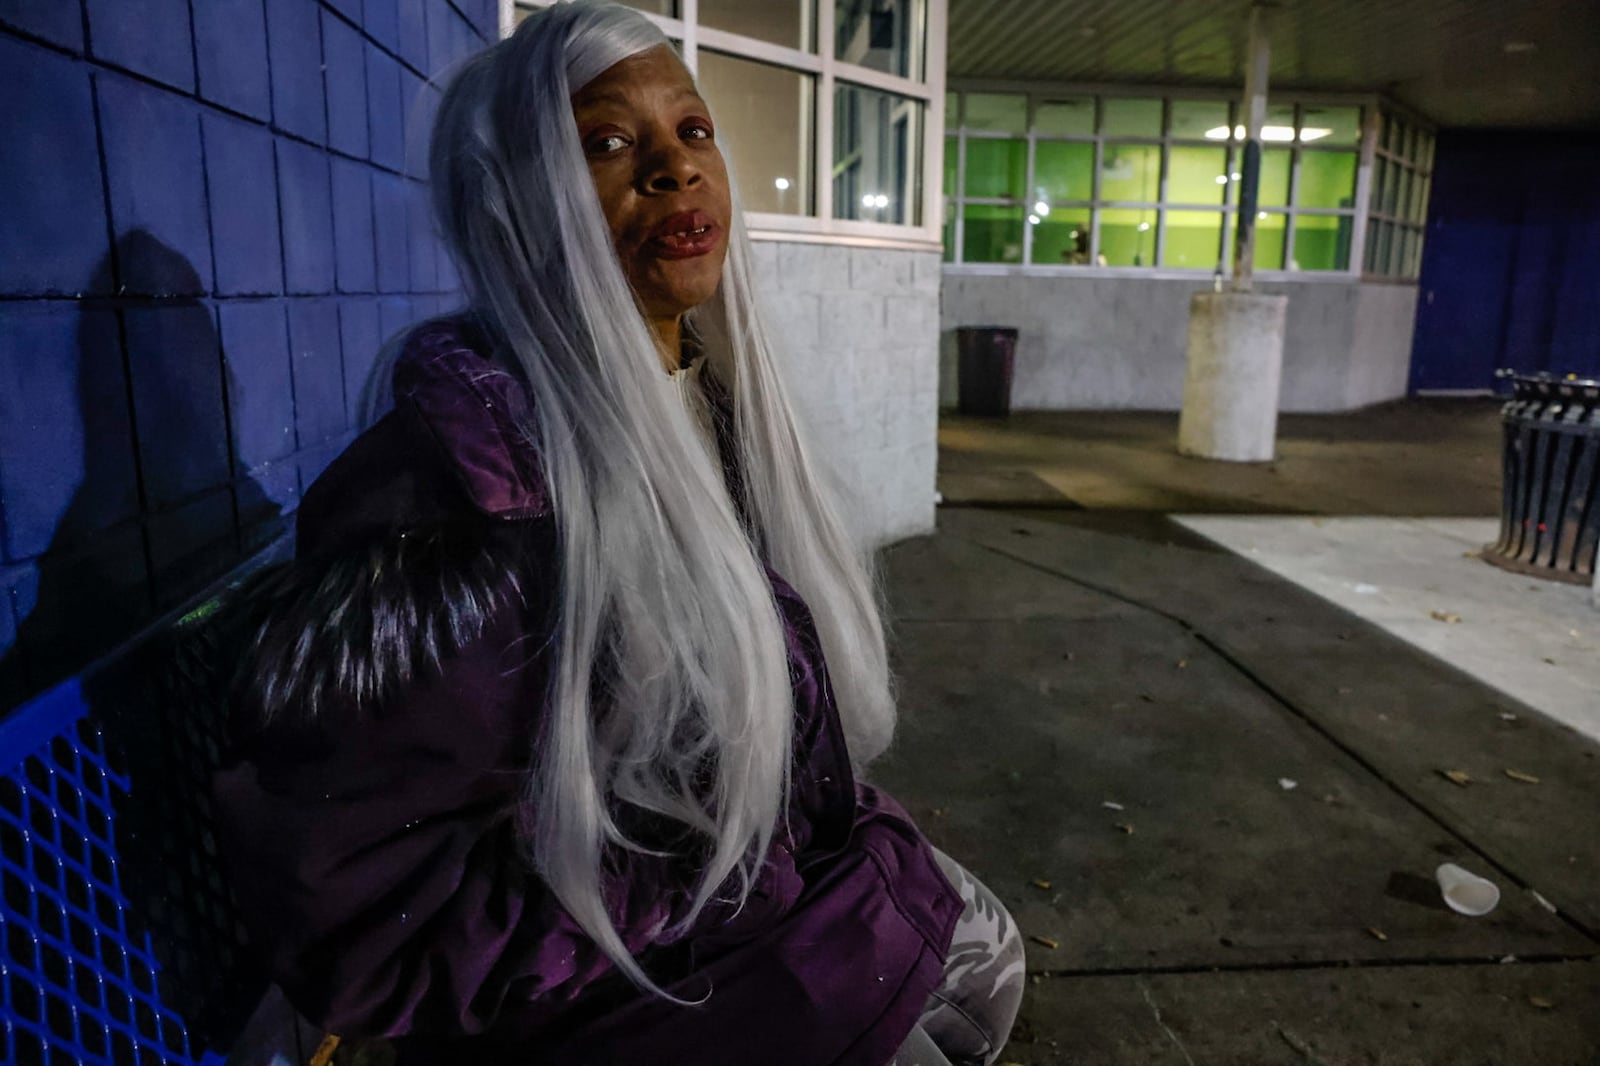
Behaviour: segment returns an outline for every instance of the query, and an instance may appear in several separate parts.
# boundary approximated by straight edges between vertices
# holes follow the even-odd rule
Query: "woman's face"
[[[661,45],[612,66],[572,96],[580,141],[624,271],[652,323],[672,322],[713,295],[720,280],[731,213],[728,177],[704,100],[699,95],[688,72],[671,49]]]

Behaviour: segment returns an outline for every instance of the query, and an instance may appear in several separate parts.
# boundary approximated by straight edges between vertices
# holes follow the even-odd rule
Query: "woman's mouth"
[[[707,254],[715,249],[720,238],[720,227],[704,212],[695,211],[675,214],[651,229],[647,243],[658,258],[673,259],[693,258]]]

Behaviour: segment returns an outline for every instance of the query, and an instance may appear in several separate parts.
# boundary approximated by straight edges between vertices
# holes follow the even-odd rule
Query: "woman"
[[[855,777],[889,743],[894,717],[882,632],[868,574],[799,435],[752,298],[747,243],[708,109],[686,70],[651,22],[621,6],[575,3],[532,14],[514,36],[466,62],[444,93],[430,149],[434,203],[473,309],[413,330],[394,367],[395,404],[309,487],[300,509],[296,560],[265,597],[239,703],[238,752],[216,781],[225,847],[241,905],[287,997],[314,1022],[346,1037],[391,1037],[402,1062],[849,1064],[988,1062],[998,1054],[1021,993],[1021,949],[1006,913],[970,876],[930,847],[897,803]]]

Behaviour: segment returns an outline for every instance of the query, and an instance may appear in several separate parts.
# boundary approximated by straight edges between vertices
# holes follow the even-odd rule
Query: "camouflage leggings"
[[[889,1066],[990,1066],[1001,1053],[1021,1002],[1025,976],[1023,944],[1013,918],[986,887],[950,857],[935,850],[941,869],[963,899],[964,908],[956,926],[942,982],[930,997],[917,1026]]]

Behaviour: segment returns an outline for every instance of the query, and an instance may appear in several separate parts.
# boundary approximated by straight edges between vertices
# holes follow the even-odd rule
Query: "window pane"
[[[1037,142],[1035,152],[1035,197],[1049,202],[1070,201],[1087,201],[1093,198],[1092,184],[1094,164],[1094,145],[1086,143]]]
[[[1227,152],[1225,148],[1174,146],[1170,150],[1167,193],[1166,200],[1171,203],[1223,204],[1228,183]]]
[[[698,10],[701,25],[758,39],[787,47],[809,51],[814,49],[812,0],[763,0],[759,5],[742,0],[700,0]]]
[[[1166,224],[1163,265],[1175,267],[1214,269],[1220,262],[1223,216],[1221,212],[1169,211],[1165,214]]]
[[[1286,104],[1268,105],[1262,132],[1262,143],[1282,143],[1293,142],[1295,135],[1295,125],[1294,106]]]
[[[810,75],[708,51],[700,52],[699,86],[714,110],[718,136],[739,185],[743,205],[747,210],[802,215],[814,213],[811,157],[814,80]]]
[[[1090,231],[1089,210],[1085,208],[1073,209],[1055,209],[1033,229],[1032,261],[1036,264],[1049,265],[1088,265],[1090,250]]]
[[[1392,262],[1392,254],[1394,242],[1394,225],[1388,222],[1380,222],[1378,226],[1378,233],[1377,252],[1374,263],[1374,272],[1379,274],[1388,275],[1394,273]]]
[[[959,162],[959,142],[957,137],[946,137],[945,142],[943,169],[943,191],[946,196],[954,196],[957,192],[957,177]]]
[[[1103,131],[1106,136],[1161,136],[1162,101],[1158,99],[1106,99],[1103,104]]]
[[[1020,134],[1026,132],[1026,97],[1018,95],[1007,95],[967,93],[965,97],[964,129],[1016,133]]]
[[[1417,158],[1419,168],[1425,171],[1431,171],[1434,157],[1434,138],[1430,133],[1422,132],[1419,136],[1419,146]]]
[[[1289,149],[1271,148],[1263,150],[1262,155],[1257,202],[1261,207],[1276,207],[1287,206],[1289,201],[1291,153]]]
[[[1425,225],[1427,219],[1431,182],[1430,178],[1419,175],[1415,178],[1413,186],[1414,198],[1416,204],[1414,221]]]
[[[954,129],[959,126],[959,94],[948,91],[945,95],[945,108],[944,117],[947,128]]]
[[[1404,254],[1402,270],[1402,276],[1409,278],[1415,278],[1419,275],[1420,271],[1423,236],[1420,230],[1409,227],[1405,230]]]
[[[1103,201],[1124,201],[1155,202],[1159,194],[1160,160],[1161,148],[1154,145],[1105,144],[1104,148],[1099,199]]]
[[[1403,122],[1391,115],[1385,115],[1384,120],[1382,138],[1382,147],[1394,154],[1400,154],[1400,149],[1404,128]]]
[[[1100,212],[1100,254],[1105,266],[1150,266],[1154,264],[1155,226],[1157,212],[1153,209],[1105,209]]]
[[[1021,263],[1022,256],[1024,216],[1021,208],[997,205],[968,204],[963,209],[964,247],[964,262],[993,263]]]
[[[1093,136],[1095,119],[1094,100],[1091,96],[1085,98],[1053,100],[1040,103],[1035,111],[1034,128],[1038,134],[1048,136]]]
[[[1375,221],[1368,221],[1367,228],[1364,271],[1369,274],[1376,273],[1377,252],[1379,235],[1378,231],[1379,223]]]
[[[942,232],[943,262],[955,262],[957,214],[955,205],[951,200],[946,200],[943,206],[944,218]]]
[[[1294,245],[1290,269],[1313,271],[1344,270],[1348,268],[1353,219],[1349,216],[1325,216],[1300,214],[1296,217]]]
[[[1395,199],[1395,188],[1398,177],[1397,165],[1386,159],[1379,158],[1376,164],[1376,186],[1373,199],[1374,209],[1381,214],[1392,214]]]
[[[1025,182],[1026,160],[1026,142],[1022,140],[999,140],[968,138],[966,145],[965,197],[1005,197],[1021,199]]]
[[[1300,153],[1300,171],[1297,204],[1304,207],[1323,208],[1348,208],[1353,206],[1357,163],[1357,154],[1353,152],[1318,152],[1306,151]]]
[[[1360,107],[1332,107],[1309,105],[1302,108],[1300,136],[1301,143],[1315,143],[1329,145],[1356,145],[1360,140]]]
[[[836,85],[834,124],[834,217],[915,225],[921,222],[922,122],[925,105],[914,99],[840,82]]]
[[[1254,270],[1283,270],[1287,224],[1287,216],[1279,212],[1259,212],[1255,226]],[[1229,240],[1231,245],[1235,240],[1234,226],[1230,225]]]
[[[920,60],[925,36],[925,0],[836,0],[836,59],[904,77],[921,78]]]
[[[1176,100],[1171,103],[1170,136],[1177,138],[1226,140],[1228,135],[1228,104],[1224,101],[1198,101]]]

